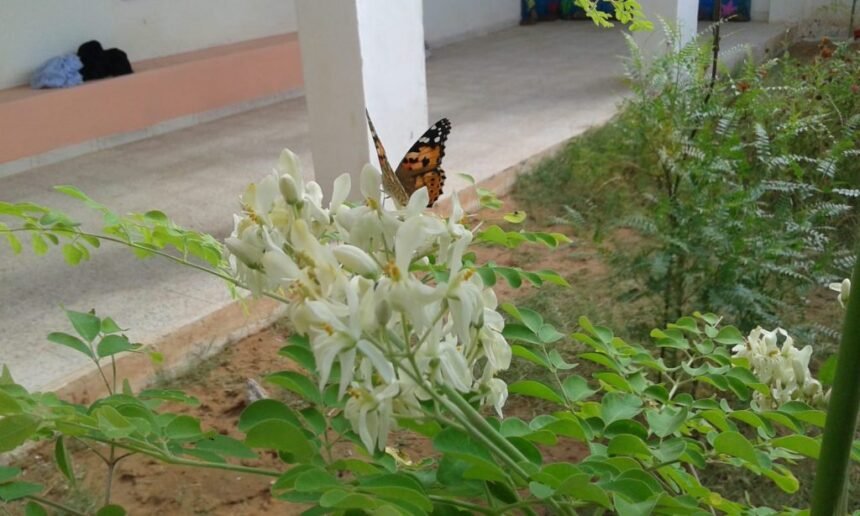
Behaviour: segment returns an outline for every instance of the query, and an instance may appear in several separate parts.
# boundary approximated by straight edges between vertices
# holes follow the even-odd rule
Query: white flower
[[[840,304],[843,308],[846,306],[850,293],[851,283],[850,279],[845,278],[841,283],[830,283],[828,286],[830,289],[839,293],[837,297]]]
[[[482,402],[490,404],[494,407],[499,417],[503,417],[503,407],[506,402],[508,395],[507,385],[504,381],[498,378],[491,378],[479,386],[479,388],[483,393]]]
[[[334,182],[332,196],[329,206],[329,211],[336,211],[347,198],[351,188],[351,179],[350,175],[345,173],[339,176]]]
[[[732,350],[734,356],[745,358],[749,363],[752,370],[761,382],[771,386],[771,399],[767,400],[757,393],[756,398],[759,403],[765,406],[778,406],[788,401],[799,400],[812,404],[826,403],[827,395],[823,393],[819,382],[814,379],[809,369],[809,364],[813,351],[812,347],[808,345],[799,350],[795,345],[793,338],[784,330],[779,328],[769,331],[758,327],[751,331],[744,344],[737,345]],[[783,339],[780,347],[779,337]]]
[[[350,396],[344,408],[344,414],[358,434],[367,450],[384,450],[389,432],[394,425],[394,399],[400,394],[400,386],[397,382],[377,385],[372,383],[367,362],[363,362],[359,367],[359,373],[366,379],[360,383],[354,383],[350,390]]]

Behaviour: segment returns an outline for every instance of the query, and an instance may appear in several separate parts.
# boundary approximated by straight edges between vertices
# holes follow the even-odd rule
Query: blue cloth
[[[82,62],[76,54],[71,53],[66,55],[51,58],[35,71],[31,79],[30,84],[33,89],[50,88],[65,88],[83,84],[83,78],[80,72],[83,66]]]

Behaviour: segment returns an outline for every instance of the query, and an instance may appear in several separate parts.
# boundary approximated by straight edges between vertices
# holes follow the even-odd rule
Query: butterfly
[[[412,146],[403,158],[395,171],[391,167],[384,148],[367,111],[367,120],[377,153],[382,175],[383,189],[401,206],[406,206],[412,194],[422,187],[426,187],[429,195],[428,207],[432,207],[441,195],[446,177],[441,165],[444,154],[446,141],[451,129],[451,122],[445,117],[431,126]]]

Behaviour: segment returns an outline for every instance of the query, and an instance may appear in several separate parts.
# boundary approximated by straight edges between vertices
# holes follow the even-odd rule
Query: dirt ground
[[[124,506],[130,514],[197,514],[218,515],[299,514],[304,508],[272,499],[269,489],[273,479],[217,470],[208,470],[164,465],[143,456],[132,456],[119,463],[114,479],[111,502]],[[204,426],[237,438],[243,437],[235,428],[239,415],[246,405],[246,382],[248,378],[259,380],[267,374],[294,367],[288,359],[277,354],[288,336],[287,330],[278,324],[257,334],[237,342],[218,355],[202,363],[188,375],[171,383],[170,388],[179,388],[201,400],[199,406],[169,405],[165,409],[200,417]],[[105,490],[105,464],[88,449],[80,447],[73,452],[73,464],[81,480],[77,489],[70,490],[54,466],[52,448],[46,445],[37,449],[21,464],[26,478],[49,486],[45,498],[60,500],[84,512],[93,511],[102,504]],[[491,260],[500,265],[521,266],[531,270],[552,269],[570,280],[581,274],[605,274],[605,268],[596,257],[584,260],[562,249],[554,251],[531,245],[524,250],[479,247],[475,250],[481,262]],[[402,431],[392,436],[392,444],[411,458],[432,455],[432,448],[426,439]],[[559,443],[547,452],[547,461],[578,460],[586,453],[582,444],[571,441]],[[540,409],[533,401],[510,398],[505,414],[531,418]],[[515,290],[500,280],[496,289],[500,303],[533,293],[533,287],[525,286]],[[504,210],[497,212],[482,212],[476,216],[486,224],[499,223],[502,215],[517,208],[512,201],[506,198]],[[276,457],[268,456],[255,461],[242,461],[246,465],[261,466],[271,469],[287,469]],[[570,233],[570,228],[547,228],[551,230]],[[273,393],[278,389],[270,386]]]

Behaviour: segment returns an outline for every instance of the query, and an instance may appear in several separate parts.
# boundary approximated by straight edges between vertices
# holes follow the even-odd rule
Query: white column
[[[642,50],[644,58],[652,57],[663,53],[668,50],[666,37],[661,20],[670,26],[676,28],[679,32],[679,46],[685,45],[694,39],[697,33],[698,13],[698,0],[640,0],[644,14],[654,23],[655,29],[650,32],[633,32],[633,37]]]
[[[358,175],[363,165],[369,162],[377,165],[376,153],[371,146],[365,116],[365,107],[369,110],[394,167],[408,148],[428,126],[422,7],[421,0],[297,0],[296,4],[306,97],[309,115],[311,147],[316,179],[328,194],[334,178],[346,171],[353,176],[353,193],[358,192]]]

